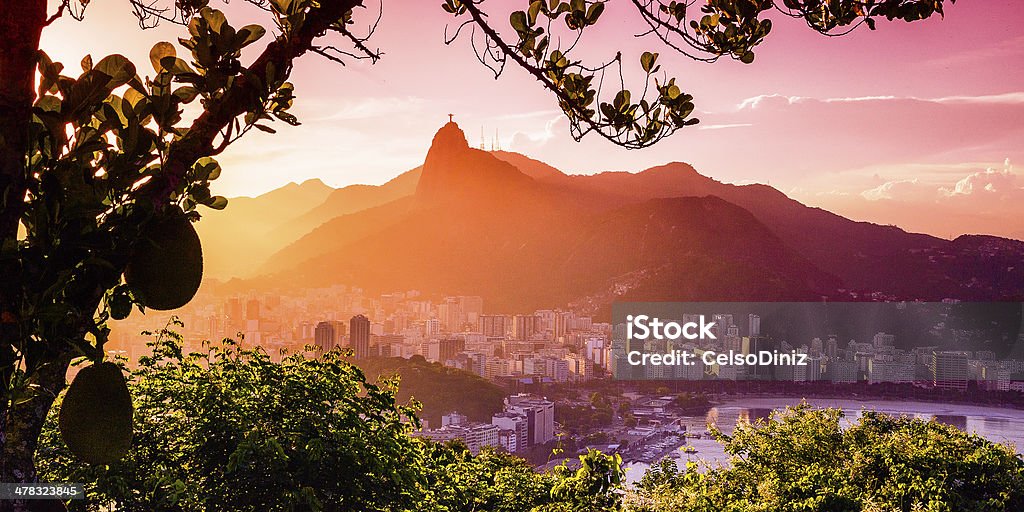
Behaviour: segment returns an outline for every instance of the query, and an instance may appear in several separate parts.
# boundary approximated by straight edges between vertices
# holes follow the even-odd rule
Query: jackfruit
[[[132,253],[125,272],[125,280],[137,300],[146,307],[156,310],[171,310],[184,306],[196,295],[202,279],[203,263],[201,242],[195,229],[186,217],[176,216],[151,220],[143,238]]]
[[[61,436],[70,451],[84,461],[91,464],[110,464],[122,458],[130,448],[133,424],[133,408],[130,394],[124,377],[120,368],[112,362],[102,362],[82,369],[68,388],[60,408],[58,420]]]

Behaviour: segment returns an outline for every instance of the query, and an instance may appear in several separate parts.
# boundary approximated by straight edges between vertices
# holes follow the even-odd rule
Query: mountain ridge
[[[819,300],[941,299],[998,300],[1024,296],[1024,264],[1024,243],[965,236],[952,241],[888,226],[854,221],[795,200],[766,184],[730,185],[702,175],[688,163],[674,162],[633,173],[607,172],[590,175],[566,175],[552,166],[517,153],[471,149],[458,125],[450,122],[438,131],[422,165],[379,187],[337,189],[330,196],[358,195],[362,203],[311,207],[304,222],[342,212],[300,234],[266,260],[253,275],[263,275],[251,283],[311,286],[332,282],[358,285],[371,290],[418,289],[437,294],[480,294],[491,304],[515,310],[571,304],[592,309],[604,308],[609,300]]]

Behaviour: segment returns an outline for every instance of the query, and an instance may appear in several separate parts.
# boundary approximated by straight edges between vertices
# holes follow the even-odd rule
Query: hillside
[[[397,403],[407,403],[412,398],[423,404],[419,417],[428,421],[431,428],[441,427],[441,416],[456,411],[465,415],[472,421],[489,423],[492,415],[502,410],[505,391],[495,384],[472,373],[434,363],[428,362],[419,355],[409,359],[399,358],[374,358],[357,361],[358,366],[365,372],[369,381],[374,382],[381,377],[401,376]]]
[[[316,178],[299,184],[293,183],[256,197],[238,197],[229,199],[229,207],[222,211],[212,211],[204,214],[202,221],[195,225],[203,243],[205,272],[208,277],[223,278],[248,275],[259,263],[289,242],[276,239],[269,235],[276,227],[312,207],[324,201],[335,190]]]
[[[956,241],[905,232],[899,228],[849,220],[822,209],[808,207],[765,185],[730,185],[703,176],[687,164],[677,162],[635,173],[613,172],[571,177],[544,163],[513,153],[471,149],[458,125],[449,122],[437,132],[422,166],[383,186],[341,189],[303,217],[318,220],[336,212],[344,212],[312,228],[312,219],[288,225],[296,239],[266,260],[258,270],[260,285],[317,286],[326,283],[349,283],[374,291],[417,289],[430,293],[482,295],[497,310],[516,311],[567,305],[590,311],[603,310],[614,300],[844,300],[872,298],[993,300],[1020,297],[1024,288],[1024,243],[989,237],[962,237]]]

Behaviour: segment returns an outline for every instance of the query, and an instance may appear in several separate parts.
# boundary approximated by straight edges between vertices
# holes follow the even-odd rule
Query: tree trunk
[[[34,457],[45,420],[56,397],[64,389],[66,382],[66,374],[71,359],[70,354],[65,354],[48,358],[48,362],[39,367],[30,377],[29,382],[34,388],[33,396],[24,401],[13,405],[9,410],[4,433],[6,439],[2,450],[3,466],[0,475],[0,482],[8,482],[29,483],[38,481],[38,475],[35,468]],[[47,500],[27,500],[25,501],[0,501],[0,512],[13,511],[54,510],[55,502]]]
[[[0,4],[0,277],[0,376],[3,380],[4,394],[0,401],[0,482],[31,481],[36,478],[32,457],[45,416],[55,396],[53,390],[63,388],[67,362],[61,362],[42,368],[38,378],[41,388],[40,396],[17,405],[12,405],[11,379],[17,363],[14,350],[25,340],[24,323],[19,317],[22,292],[18,259],[10,257],[17,244],[19,220],[23,212],[27,181],[26,157],[28,148],[28,130],[34,96],[36,57],[41,32],[46,20],[46,0],[2,0]],[[30,510],[26,502],[0,501],[0,510]]]

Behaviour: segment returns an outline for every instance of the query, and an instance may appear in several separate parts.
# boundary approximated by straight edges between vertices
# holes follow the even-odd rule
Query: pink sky
[[[854,217],[952,237],[964,232],[990,232],[1024,238],[1024,182],[1007,162],[1024,162],[1024,91],[1024,10],[1016,0],[962,1],[947,8],[947,17],[910,24],[881,22],[876,32],[862,30],[843,38],[824,38],[793,21],[774,16],[775,28],[751,66],[724,60],[714,64],[697,63],[662,49],[656,40],[631,37],[642,28],[629,1],[611,0],[600,28],[585,39],[587,55],[609,56],[619,49],[630,63],[645,49],[661,50],[661,62],[694,97],[702,122],[645,151],[624,151],[594,136],[574,143],[552,97],[523,72],[510,66],[498,82],[475,60],[465,39],[446,48],[442,33],[448,18],[436,2],[385,2],[383,22],[372,44],[387,53],[377,65],[354,61],[344,68],[311,54],[298,64],[293,79],[299,97],[295,111],[304,124],[296,129],[280,125],[278,135],[255,133],[231,148],[221,159],[226,170],[215,187],[224,195],[256,195],[289,182],[317,177],[334,186],[361,183],[379,184],[421,163],[434,133],[452,112],[475,145],[482,129],[488,142],[497,129],[503,148],[521,152],[572,173],[643,169],[670,161],[689,161],[702,173],[727,182],[766,182],[802,201]],[[124,53],[137,62],[142,74],[148,71],[148,50],[154,42],[178,38],[183,29],[170,25],[147,31],[138,30],[125,0],[93,0],[83,23],[64,19],[45,30],[43,48],[70,68],[85,54]],[[222,7],[235,25],[261,20],[261,14],[240,0]],[[507,20],[508,7],[527,4],[491,1],[495,19]],[[372,22],[369,12],[357,24]]]

